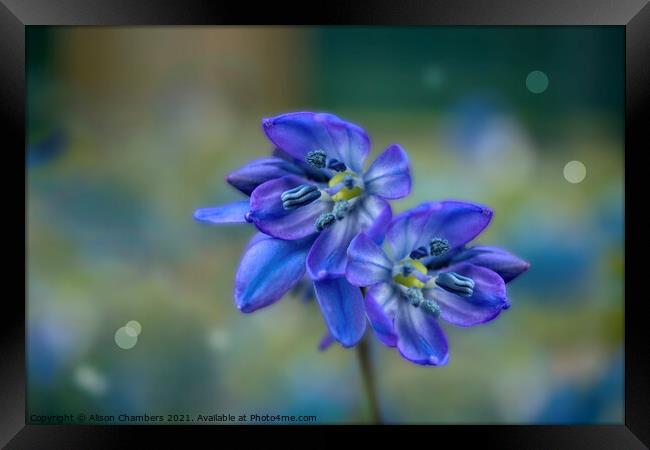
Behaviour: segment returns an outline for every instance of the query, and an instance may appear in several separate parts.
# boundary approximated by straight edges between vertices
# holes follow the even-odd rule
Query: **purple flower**
[[[437,319],[442,319],[454,325],[465,327],[487,322],[497,317],[501,311],[509,307],[505,284],[526,270],[529,264],[506,251],[491,247],[464,247],[486,228],[492,218],[492,210],[478,204],[455,201],[443,201],[423,204],[394,218],[387,232],[383,249],[365,234],[358,235],[349,246],[346,276],[354,286],[366,287],[365,300],[366,311],[376,335],[385,345],[398,348],[401,355],[412,362],[425,365],[443,365],[448,361],[448,348],[446,339]]]
[[[307,270],[313,280],[320,280],[344,276],[347,246],[355,236],[362,231],[380,243],[392,216],[391,208],[387,200],[401,198],[409,194],[411,187],[410,167],[406,153],[399,145],[390,145],[364,172],[363,164],[370,149],[370,139],[361,128],[329,114],[299,112],[263,120],[263,127],[271,142],[297,161],[310,167],[313,171],[309,177],[292,174],[268,181],[258,186],[251,194],[249,219],[264,233],[282,239],[299,239],[309,236],[318,235],[307,257]]]
[[[393,214],[387,200],[407,196],[411,187],[410,167],[405,151],[399,145],[391,145],[363,172],[363,163],[370,149],[370,139],[361,128],[329,114],[298,112],[263,120],[263,130],[276,149],[273,157],[258,159],[228,175],[226,181],[251,198],[221,206],[196,210],[194,218],[211,224],[252,222],[262,232],[252,239],[242,259],[236,276],[235,303],[241,311],[250,312],[275,302],[303,277],[306,268],[331,336],[346,347],[354,345],[364,335],[366,324],[363,298],[359,289],[349,284],[345,276],[346,250],[352,239],[360,232],[364,232],[380,244]]]

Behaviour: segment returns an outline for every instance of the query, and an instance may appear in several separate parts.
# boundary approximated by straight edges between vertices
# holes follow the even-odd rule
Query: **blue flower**
[[[271,142],[299,162],[308,165],[312,170],[308,177],[297,174],[290,174],[262,183],[251,194],[249,219],[264,233],[282,239],[300,239],[309,236],[318,235],[307,258],[308,273],[315,280],[344,276],[345,270],[346,250],[353,237],[362,231],[380,243],[393,214],[387,200],[402,198],[410,193],[411,179],[408,157],[400,145],[390,145],[364,172],[363,164],[370,149],[370,139],[361,128],[329,114],[298,112],[263,120],[263,127]]]
[[[504,285],[529,268],[529,264],[506,251],[491,247],[464,247],[486,228],[492,218],[492,211],[484,206],[468,202],[444,201],[423,204],[394,218],[387,232],[383,249],[365,234],[358,235],[349,246],[346,276],[354,286],[366,287],[365,304],[368,317],[377,337],[386,345],[397,348],[403,357],[418,364],[429,365],[443,365],[448,361],[448,345],[438,318],[455,325],[465,327],[489,322],[510,306]]]
[[[346,252],[348,245],[358,233],[364,232],[380,243],[393,214],[387,200],[407,196],[411,188],[410,168],[405,151],[399,145],[391,145],[363,172],[363,162],[370,149],[370,139],[361,128],[330,114],[299,112],[262,120],[263,130],[276,148],[273,157],[259,159],[228,175],[226,181],[251,198],[224,205],[196,210],[194,216],[197,220],[213,224],[252,222],[261,232],[253,238],[242,258],[236,277],[235,300],[237,307],[244,312],[250,312],[273,303],[281,297],[307,273],[312,280],[315,293],[331,336],[346,347],[356,344],[365,332],[366,324],[363,297],[359,289],[349,284],[345,276]]]

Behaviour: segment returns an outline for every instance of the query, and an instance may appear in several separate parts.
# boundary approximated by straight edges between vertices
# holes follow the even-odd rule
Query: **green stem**
[[[366,334],[361,340],[356,347],[364,386],[368,400],[370,410],[373,424],[382,424],[381,419],[374,373],[370,356],[370,349],[368,335]]]

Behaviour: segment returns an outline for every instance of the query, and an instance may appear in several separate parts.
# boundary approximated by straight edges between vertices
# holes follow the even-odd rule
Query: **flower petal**
[[[524,272],[530,267],[529,263],[514,255],[500,248],[488,246],[475,246],[461,250],[452,260],[452,263],[464,262],[490,269],[500,275],[506,283],[511,281]]]
[[[382,232],[390,221],[391,213],[390,205],[384,200],[376,196],[370,196],[361,199],[349,212],[345,218],[320,233],[308,255],[307,266],[310,276],[314,279],[345,276],[345,269],[348,247],[353,238],[359,233],[364,232],[370,237],[377,240],[381,237]]]
[[[409,255],[412,250],[416,248],[416,244],[418,240],[427,215],[427,208],[417,207],[416,208],[406,211],[394,217],[387,231],[386,236],[387,247],[393,260],[399,261]]]
[[[392,217],[392,209],[389,203],[380,197],[373,195],[367,195],[354,207],[353,213],[359,225],[359,232],[363,232],[375,242],[378,244],[382,243],[387,230],[390,225]]]
[[[449,292],[437,286],[432,288],[425,289],[423,293],[426,298],[433,298],[441,308],[441,318],[448,322],[461,327],[467,327],[487,322],[496,318],[507,305],[506,288],[503,279],[496,273],[489,269],[465,263],[460,263],[447,268],[444,272],[454,272],[472,279],[475,283],[472,297],[464,297]]]
[[[485,229],[492,219],[493,211],[482,205],[470,202],[449,201],[433,202],[428,204],[431,213],[423,228],[423,233],[417,246],[426,244],[433,238],[438,237],[448,240],[449,244],[452,249],[462,246],[476,237]]]
[[[250,199],[250,212],[249,217],[259,230],[274,237],[282,239],[299,239],[316,233],[315,222],[319,215],[328,209],[328,202],[317,200],[310,204],[299,208],[288,210],[284,209],[281,198],[282,193],[290,189],[305,183],[304,179],[290,175],[278,179],[267,181],[254,190]]]
[[[345,275],[346,253],[349,244],[358,231],[357,223],[349,217],[335,224],[320,233],[308,255],[307,260],[307,267],[310,277],[315,280],[331,277],[340,277]]]
[[[326,350],[336,341],[332,335],[328,332],[326,332],[326,333],[321,339],[318,346],[319,351],[324,351]]]
[[[485,206],[469,202],[447,200],[447,201],[424,203],[396,217],[388,230],[386,238],[396,260],[404,258],[413,250],[421,246],[426,245],[434,238],[446,239],[452,249],[463,245],[475,238],[489,223],[493,212]]]
[[[363,299],[360,288],[350,285],[344,277],[314,281],[315,292],[326,323],[332,336],[345,347],[351,347],[359,341],[365,332],[366,322]]]
[[[423,312],[422,308],[417,308],[406,302],[399,302],[395,324],[397,336],[397,348],[403,357],[415,363],[423,365],[445,365],[448,360],[448,347],[445,335],[436,318],[429,314]]]
[[[366,292],[365,299],[366,313],[370,321],[372,327],[379,340],[386,345],[391,347],[395,347],[397,342],[397,338],[394,327],[394,319],[397,306],[401,296],[398,290],[390,283],[379,283],[369,287]]]
[[[346,277],[350,283],[356,286],[367,286],[388,280],[390,280],[393,264],[380,247],[365,234],[361,233],[352,240],[347,251],[347,262],[345,271]]]
[[[368,193],[373,194],[389,199],[398,199],[407,196],[411,190],[411,175],[408,157],[404,149],[397,144],[393,144],[386,149],[370,166],[364,175],[365,188]]]
[[[363,171],[363,165],[371,146],[370,139],[366,132],[359,126],[343,120],[333,115],[327,114],[323,121],[331,137],[333,145],[333,149],[338,155],[338,159],[344,162],[346,166],[355,172],[360,173]]]
[[[279,299],[295,284],[301,279],[305,271],[305,258],[314,238],[291,241],[270,238],[266,239],[262,238],[249,247],[245,252],[238,268],[235,279],[235,302],[238,309],[245,313],[249,313],[273,303]]]
[[[267,118],[262,121],[264,131],[272,143],[297,159],[303,160],[308,152],[315,150],[324,150],[330,158],[335,158],[345,163],[350,168],[356,172],[361,172],[364,160],[370,148],[370,142],[369,138],[363,129],[356,125],[342,120],[336,116],[324,113],[301,112],[280,115],[272,118]]]
[[[226,180],[231,185],[245,194],[250,196],[254,189],[264,182],[292,174],[304,176],[304,172],[296,165],[279,158],[272,157],[270,158],[261,158],[253,161],[227,175]]]
[[[196,210],[193,215],[195,220],[206,223],[215,224],[228,224],[247,223],[245,216],[250,210],[249,200],[247,199],[215,207],[201,208]]]
[[[274,238],[270,236],[260,232],[256,232],[253,236],[249,241],[246,246],[245,250],[247,250],[254,245],[263,240],[270,239],[274,239]]]

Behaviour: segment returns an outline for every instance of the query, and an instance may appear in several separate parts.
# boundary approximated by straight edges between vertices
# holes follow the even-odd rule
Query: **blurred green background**
[[[272,150],[260,128],[260,118],[297,110],[329,111],[364,127],[373,139],[372,159],[391,142],[401,143],[410,155],[414,176],[413,195],[393,204],[396,213],[425,200],[455,198],[485,203],[495,210],[494,221],[478,242],[507,248],[532,263],[530,271],[508,286],[513,307],[488,325],[465,329],[445,325],[452,355],[447,367],[414,366],[375,340],[372,349],[384,419],[394,423],[622,423],[623,417],[623,255],[624,35],[622,27],[442,27],[438,28],[294,27],[27,27],[28,145],[26,161],[28,177],[28,414],[244,414],[257,413],[317,415],[319,423],[361,423],[370,420],[354,351],[335,346],[322,353],[316,347],[326,329],[316,303],[291,296],[250,316],[237,312],[232,299],[234,272],[253,227],[209,227],[192,221],[193,209],[241,198],[223,179],[228,172]],[[142,331],[135,339],[128,321],[137,321]]]

